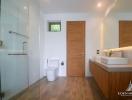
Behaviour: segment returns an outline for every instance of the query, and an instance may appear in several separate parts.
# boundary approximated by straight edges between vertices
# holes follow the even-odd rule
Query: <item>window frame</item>
[[[61,25],[61,21],[49,21],[48,24],[48,32],[61,32]],[[52,25],[59,25],[60,30],[59,28],[59,30],[52,30]]]

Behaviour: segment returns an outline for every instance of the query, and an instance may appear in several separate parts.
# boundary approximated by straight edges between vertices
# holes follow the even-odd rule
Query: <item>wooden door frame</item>
[[[71,21],[73,20],[70,21],[66,21],[66,61],[67,59],[66,63],[67,67],[66,65],[66,71],[67,77],[71,77],[68,75],[68,36],[67,23],[70,22],[84,22],[85,23],[85,27],[84,40],[84,67],[83,70],[84,68],[84,73],[83,77],[87,77],[85,75],[85,71],[86,67],[85,69],[86,65],[85,62],[86,64],[86,54],[85,56],[86,48],[86,22],[87,21],[83,20]]]

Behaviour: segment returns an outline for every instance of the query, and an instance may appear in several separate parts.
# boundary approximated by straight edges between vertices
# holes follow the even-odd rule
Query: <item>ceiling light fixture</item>
[[[100,1],[97,5],[97,7],[100,7],[98,8],[102,7],[102,3]]]

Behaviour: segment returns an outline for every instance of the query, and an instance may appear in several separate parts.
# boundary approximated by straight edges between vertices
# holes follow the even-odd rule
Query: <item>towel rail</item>
[[[14,32],[10,30],[9,33],[11,34],[15,34],[26,38],[30,38],[28,36],[15,32]]]
[[[10,55],[29,55],[25,53],[9,53],[11,54],[7,54]]]

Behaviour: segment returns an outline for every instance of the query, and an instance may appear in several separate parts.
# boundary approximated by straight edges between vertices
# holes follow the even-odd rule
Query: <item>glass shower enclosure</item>
[[[0,0],[1,3],[0,4],[0,27],[0,100],[8,100],[25,89],[28,88],[29,83],[28,66],[28,54],[27,50],[28,46],[28,38],[29,40],[28,33],[28,0]]]

